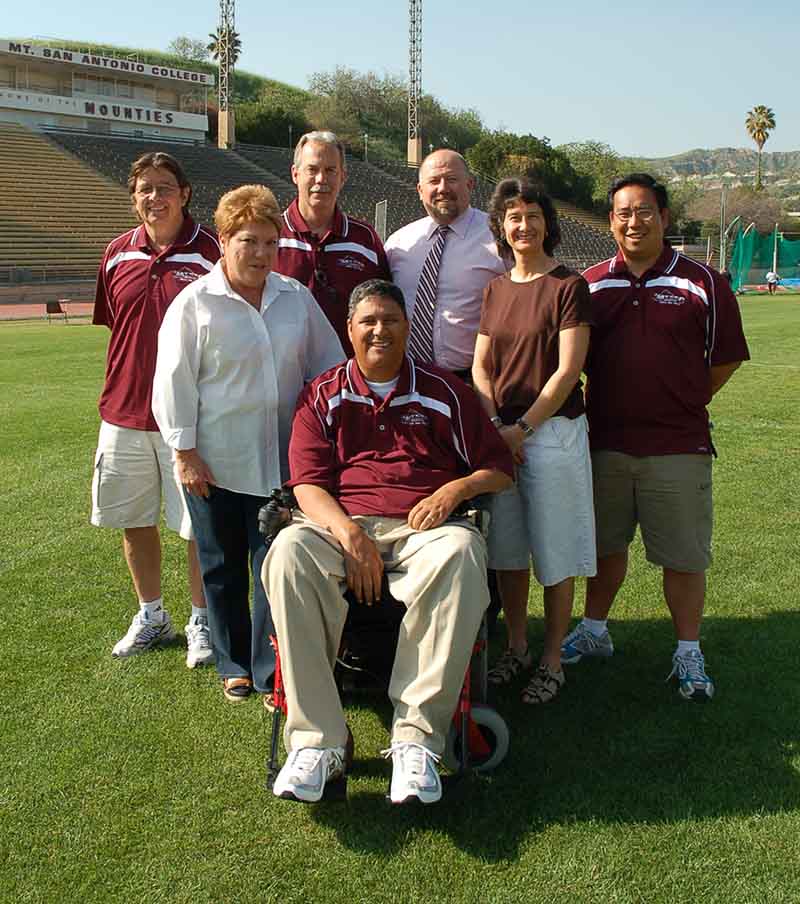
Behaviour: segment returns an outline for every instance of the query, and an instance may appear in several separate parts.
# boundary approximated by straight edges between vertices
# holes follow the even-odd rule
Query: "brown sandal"
[[[537,669],[534,675],[522,694],[522,702],[531,705],[540,704],[549,702],[556,697],[560,689],[565,683],[564,670],[556,671],[550,667],[542,664]]]
[[[236,703],[244,701],[253,692],[252,680],[247,677],[228,677],[223,679],[223,694],[228,701]]]
[[[523,670],[529,669],[532,664],[532,655],[527,647],[523,654],[517,654],[512,649],[507,649],[488,672],[487,678],[489,683],[496,686],[508,684]]]

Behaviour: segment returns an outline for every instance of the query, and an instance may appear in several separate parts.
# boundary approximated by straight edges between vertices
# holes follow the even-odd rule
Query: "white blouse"
[[[262,496],[288,478],[288,443],[296,401],[305,383],[346,358],[337,335],[309,291],[294,279],[270,272],[262,294],[259,312],[230,287],[219,261],[212,270],[185,288],[169,306],[160,328],[152,400],[153,414],[166,443],[175,450],[196,449],[211,470],[218,486],[232,491]]]

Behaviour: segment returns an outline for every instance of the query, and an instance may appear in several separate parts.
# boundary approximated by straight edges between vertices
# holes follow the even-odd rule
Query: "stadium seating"
[[[18,125],[0,124],[0,280],[36,281],[44,277],[92,276],[107,241],[134,224],[126,182],[131,163],[144,152],[162,149],[175,155],[181,162],[193,187],[192,213],[197,221],[210,224],[221,193],[244,183],[264,183],[273,190],[281,206],[288,206],[296,191],[290,176],[292,157],[290,149],[241,144],[233,153],[207,144],[120,138],[77,131],[49,129],[44,135]],[[388,201],[387,234],[423,215],[416,189],[417,170],[396,162],[371,162],[348,158],[348,179],[340,196],[344,211],[373,223],[377,202]],[[557,256],[571,267],[582,268],[614,254],[614,245],[606,223],[600,218],[558,201],[563,237]],[[474,205],[485,210],[495,184],[478,177],[473,195]]]

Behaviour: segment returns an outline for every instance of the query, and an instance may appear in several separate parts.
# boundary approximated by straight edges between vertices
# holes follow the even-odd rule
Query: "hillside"
[[[754,149],[740,148],[717,148],[715,149],[694,149],[673,156],[643,160],[643,163],[657,169],[664,174],[678,177],[718,175],[747,176],[755,173],[757,164],[757,154]],[[762,156],[762,171],[767,176],[771,175],[777,178],[800,177],[800,151],[780,152],[765,152]]]

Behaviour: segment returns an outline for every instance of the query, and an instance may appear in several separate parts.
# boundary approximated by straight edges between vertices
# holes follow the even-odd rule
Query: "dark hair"
[[[351,320],[359,303],[368,297],[373,296],[390,299],[396,302],[401,309],[403,317],[407,319],[404,297],[400,288],[392,282],[382,279],[373,279],[363,282],[354,288],[350,296],[348,305],[347,320]]]
[[[184,216],[188,215],[188,210],[192,195],[192,188],[181,166],[173,156],[165,152],[150,152],[141,156],[131,164],[127,182],[129,193],[132,197],[135,191],[136,183],[138,179],[144,171],[150,168],[163,168],[172,173],[181,189],[189,189],[189,194],[183,209]]]
[[[612,182],[608,194],[608,208],[613,209],[615,193],[628,186],[638,186],[653,191],[659,210],[668,209],[668,196],[666,187],[649,174],[645,173],[633,173],[617,178]]]
[[[498,183],[489,203],[488,211],[490,228],[500,255],[508,257],[512,252],[506,240],[503,226],[506,210],[516,202],[521,201],[527,204],[534,203],[538,204],[544,214],[546,233],[543,243],[544,252],[550,256],[561,241],[561,232],[555,207],[550,197],[541,189],[531,183],[524,177],[505,179]]]

